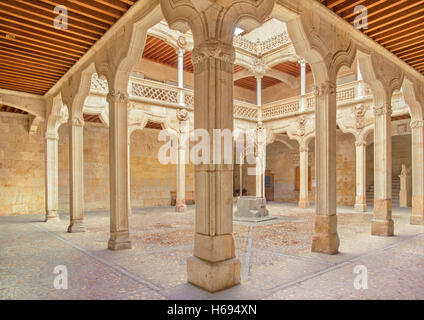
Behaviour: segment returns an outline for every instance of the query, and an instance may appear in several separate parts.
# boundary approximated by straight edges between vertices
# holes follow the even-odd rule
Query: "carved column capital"
[[[46,133],[45,138],[47,140],[54,140],[58,141],[59,139],[59,135],[56,133]]]
[[[374,115],[376,116],[389,115],[389,117],[392,113],[392,109],[391,105],[387,103],[387,104],[384,105],[379,107],[374,107]]]
[[[308,146],[302,144],[302,145],[299,146],[299,152],[308,152],[309,150]]]
[[[415,121],[411,121],[410,124],[411,129],[422,128],[423,128],[424,124],[424,121],[422,120],[413,120]]]
[[[335,83],[328,81],[325,82],[317,85],[316,84],[313,88],[314,95],[317,97],[320,97],[325,95],[334,94],[336,93],[336,87]]]
[[[198,65],[204,61],[205,59],[212,58],[220,60],[224,62],[233,64],[235,60],[235,50],[233,46],[216,40],[211,40],[206,42],[202,43],[194,48],[192,52],[192,59],[193,65]]]
[[[362,140],[358,140],[355,142],[355,146],[358,147],[365,147],[366,145],[366,141]]]
[[[74,126],[75,127],[83,127],[85,123],[82,117],[74,117],[70,119],[70,125]]]
[[[124,103],[128,102],[128,94],[129,93],[118,90],[111,90],[107,95],[107,101],[110,102],[117,102]]]
[[[188,113],[187,109],[183,108],[179,109],[178,108],[176,115],[177,118],[180,122],[185,121],[188,119]]]

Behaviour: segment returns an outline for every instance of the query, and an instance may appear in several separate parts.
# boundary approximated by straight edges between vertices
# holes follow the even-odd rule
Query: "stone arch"
[[[407,76],[405,76],[402,86],[403,95],[406,103],[408,105],[412,121],[420,120],[424,120],[424,85],[420,83],[416,80]]]

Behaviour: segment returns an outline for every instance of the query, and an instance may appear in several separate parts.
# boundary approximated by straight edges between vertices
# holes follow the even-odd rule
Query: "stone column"
[[[306,101],[306,61],[303,59],[302,59],[297,62],[300,64],[301,68],[301,72],[300,76],[301,82],[300,89],[301,87],[300,98],[300,102],[299,111],[305,111],[307,106]]]
[[[315,157],[316,169],[316,206],[315,231],[312,240],[312,251],[330,254],[338,253],[339,241],[337,230],[336,199],[336,90],[335,79],[316,85],[314,89],[316,100],[315,117],[316,139]]]
[[[366,212],[367,205],[366,202],[366,142],[361,140],[362,141],[356,141],[355,146],[356,144],[356,198],[354,208],[355,212]]]
[[[256,160],[255,167],[256,165],[255,174],[256,197],[264,197],[264,193],[262,189],[263,185],[262,179],[263,175],[263,171],[261,159],[259,156],[260,153],[258,149],[255,156],[255,162]],[[262,84],[262,75],[256,75],[257,87],[257,95],[258,117],[258,123],[260,122],[261,124],[262,113],[261,115],[262,98],[261,94]],[[258,139],[258,131],[256,131],[256,139]]]
[[[70,184],[70,224],[67,231],[71,233],[80,232],[84,232],[85,230],[83,223],[84,211],[84,194],[83,165],[83,131],[84,121],[82,116],[75,116],[69,120],[69,140],[70,172],[69,176]]]
[[[128,215],[130,216],[132,215],[131,200],[130,188],[131,182],[130,165],[130,135],[128,135]]]
[[[308,146],[303,144],[299,146],[299,150],[300,154],[299,163],[300,179],[299,202],[298,204],[299,208],[308,208],[309,206],[309,201],[308,190],[309,186],[308,183],[309,179],[308,175],[309,171],[308,162]]]
[[[239,283],[241,265],[235,254],[235,247],[233,235],[233,203],[232,199],[233,181],[233,166],[226,164],[200,164],[195,166],[195,184],[196,214],[194,248],[194,255],[187,260],[188,281],[202,288],[212,292],[227,288]],[[194,79],[195,105],[194,128],[207,130],[210,137],[214,136],[213,129],[226,129],[233,130],[233,65],[235,57],[235,51],[232,45],[212,40],[195,45],[192,55],[192,59],[194,67]],[[213,154],[212,145],[210,154]]]
[[[182,212],[186,211],[185,194],[185,176],[186,154],[187,150],[186,149],[188,141],[189,128],[188,123],[188,113],[186,109],[180,109],[177,113],[177,118],[179,121],[180,130],[179,131],[178,157],[177,168],[177,182],[176,201],[175,212]]]
[[[405,208],[409,206],[410,205],[409,200],[410,192],[410,188],[409,183],[410,185],[409,173],[407,169],[406,168],[405,164],[402,164],[402,168],[401,172],[399,176],[400,180],[399,204],[399,206]]]
[[[357,62],[357,79],[358,83],[357,94],[357,98],[362,98],[364,95],[364,84],[362,74],[360,68],[359,62]]]
[[[411,122],[412,134],[412,215],[410,219],[410,223],[414,225],[424,225],[424,131],[423,120],[416,120]]]
[[[59,138],[58,134],[48,134],[47,132],[46,137],[45,151],[46,171],[46,189],[45,193],[46,199],[46,213],[45,220],[46,222],[59,220],[58,209],[58,142]]]
[[[129,236],[128,211],[128,112],[128,93],[116,90],[110,90],[107,96],[107,100],[109,105],[109,156],[110,178],[110,238],[108,244],[108,248],[112,250],[128,249],[132,247]]]
[[[385,236],[393,236],[394,232],[394,224],[392,218],[392,210],[391,195],[392,189],[391,140],[391,117],[392,109],[390,104],[387,103],[381,106],[376,106],[374,110],[375,117],[374,118],[374,194],[374,216],[372,222],[372,235]]]
[[[178,81],[179,95],[178,102],[181,106],[185,105],[184,96],[184,79],[183,81],[184,73],[183,65],[184,63],[184,49],[180,48],[177,49],[178,61]]]

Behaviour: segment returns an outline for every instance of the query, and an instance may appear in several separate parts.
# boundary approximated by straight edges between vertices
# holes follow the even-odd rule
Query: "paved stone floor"
[[[41,215],[35,215],[0,217],[0,299],[7,299],[424,299],[424,227],[408,225],[410,210],[395,209],[393,213],[395,224],[395,237],[375,237],[370,235],[371,212],[356,215],[350,207],[338,207],[338,229],[341,242],[339,254],[332,256],[310,252],[314,218],[313,209],[299,209],[293,204],[268,203],[269,213],[277,219],[258,224],[246,223],[234,223],[237,255],[242,261],[242,285],[214,294],[207,293],[186,282],[186,258],[192,254],[193,238],[194,207],[190,205],[187,213],[175,213],[171,207],[133,210],[130,221],[133,249],[113,252],[106,249],[109,229],[109,217],[107,212],[87,212],[85,219],[87,233],[67,234],[68,215],[61,215],[62,221],[57,223],[43,223]],[[56,265],[65,265],[68,271],[68,290],[56,290],[53,285],[55,275],[53,271]],[[368,271],[368,290],[358,290],[354,289],[354,268],[358,265],[364,265]]]

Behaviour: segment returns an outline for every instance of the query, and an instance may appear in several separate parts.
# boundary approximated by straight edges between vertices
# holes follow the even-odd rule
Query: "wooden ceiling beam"
[[[340,16],[349,22],[350,19],[358,15],[358,13],[354,11],[355,6],[353,6],[339,14]],[[367,0],[360,4],[366,7],[369,10],[383,3],[388,0]],[[401,0],[404,1],[406,0]]]
[[[58,52],[55,48],[44,47],[36,44],[35,46],[24,41],[19,39],[6,39],[0,37],[0,43],[6,47],[15,49],[18,51],[27,53],[44,58],[45,58],[60,62],[67,62],[72,64],[78,60],[78,58],[74,56],[68,56],[68,53],[62,52],[63,53]]]
[[[43,59],[36,57],[35,58],[33,54],[24,53],[21,51],[15,52],[18,51],[10,48],[9,47],[6,51],[5,49],[7,47],[3,45],[0,49],[0,55],[7,57],[13,57],[11,58],[16,59],[19,61],[25,62],[29,60],[30,63],[36,63],[41,66],[52,67],[58,68],[60,70],[67,70],[73,64],[70,64],[62,62],[59,63],[55,61],[53,61],[49,59]]]
[[[82,6],[82,2],[78,1],[77,0],[78,4],[74,3],[71,3],[71,0],[53,0],[55,1],[47,0],[37,0],[49,4],[55,7],[55,6],[62,5],[67,7],[68,12],[72,12],[101,22],[107,24],[109,27],[115,23],[117,18],[107,15],[103,14],[99,12],[86,7]]]
[[[14,63],[12,64],[10,61],[6,61],[0,60],[0,67],[7,68],[9,68],[13,70],[18,70],[24,73],[29,72],[47,76],[55,79],[59,81],[60,77],[57,73],[57,72],[46,70],[46,69],[30,67],[29,66],[21,65]]]
[[[415,46],[424,43],[424,34],[422,33],[418,36],[412,37],[408,39],[402,41],[398,41],[395,43],[391,45],[387,45],[386,48],[391,51],[400,50],[403,48],[408,48],[406,47]]]
[[[68,4],[67,4],[69,7],[69,3],[74,3],[74,4],[99,13],[99,14],[104,15],[111,17],[115,19],[119,19],[121,15],[120,11],[115,9],[110,6],[93,1],[70,0],[69,0],[67,0]]]
[[[20,31],[17,29],[13,29],[0,22],[0,32],[2,32],[15,35],[15,41],[20,41],[19,37],[34,45],[38,44],[38,45],[42,44],[51,47],[55,47],[58,52],[68,52],[69,55],[75,55],[75,57],[79,57],[84,54],[87,49],[75,49],[70,46],[66,46],[66,44],[55,41],[50,38],[50,42],[48,37],[42,38],[30,33]]]
[[[123,13],[124,13],[128,10],[130,6],[118,0],[93,0],[100,4],[107,6],[108,6]]]
[[[68,14],[68,25],[80,26],[84,29],[91,31],[89,32],[97,33],[101,36],[109,28],[109,24],[91,18],[80,14],[69,11]],[[30,9],[30,10],[45,16],[53,16],[53,20],[56,16],[56,14],[54,14],[53,10],[55,6],[53,5],[44,3],[39,0],[13,0],[13,2],[17,2]],[[83,25],[79,25],[80,22]]]
[[[18,31],[11,31],[9,32],[15,35],[31,35],[33,40],[48,40],[52,41],[52,37],[54,42],[59,44],[66,48],[66,49],[78,52],[82,50],[86,50],[93,45],[95,41],[91,41],[91,40],[86,43],[81,43],[78,37],[74,37],[75,40],[62,36],[62,33],[55,30],[46,30],[42,31],[43,29],[21,21],[10,19],[6,19],[4,14],[0,14],[0,18],[4,18],[4,20],[8,21],[7,25],[0,20],[0,25]]]
[[[423,14],[419,14],[423,12],[424,12],[424,6],[419,6],[419,8],[415,8],[415,7],[404,12],[400,15],[388,17],[378,21],[374,23],[369,21],[368,25],[368,29],[364,31],[367,34],[378,28],[382,28],[391,25],[395,25],[399,28],[403,22],[403,24],[404,24],[408,23],[409,18],[417,15],[417,13],[421,19]]]
[[[3,75],[12,75],[14,78],[19,79],[25,79],[37,81],[39,83],[43,83],[48,85],[55,84],[56,81],[47,79],[44,77],[40,76],[36,76],[28,74],[28,73],[24,75],[22,73],[15,71],[11,70],[7,70],[3,68],[0,68],[0,74]]]
[[[54,28],[53,20],[40,17],[36,16],[32,13],[28,13],[23,11],[8,7],[8,2],[0,5],[0,13],[4,14],[3,18],[16,23],[27,26],[32,27],[33,29],[45,31],[51,33],[56,36],[58,34],[58,30]],[[64,29],[60,31],[61,36],[66,38],[73,39],[77,38],[80,42],[85,43],[91,46],[92,44],[100,38],[100,36],[83,29],[76,28],[68,24],[68,29]]]
[[[371,7],[367,5],[368,15],[367,13],[368,21],[368,27],[373,24],[385,18],[390,17],[399,13],[405,10],[411,6],[408,6],[409,0],[386,0],[381,2],[377,5]],[[348,22],[353,23],[357,15],[355,14],[348,18]]]

